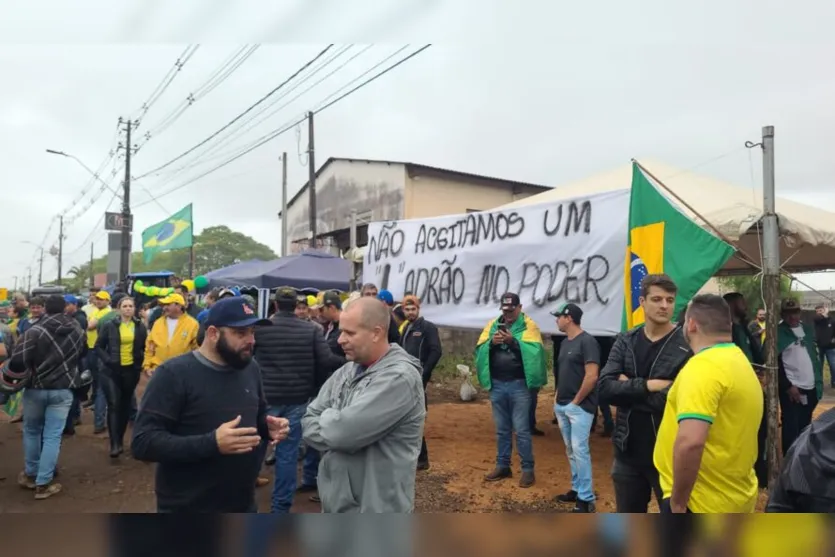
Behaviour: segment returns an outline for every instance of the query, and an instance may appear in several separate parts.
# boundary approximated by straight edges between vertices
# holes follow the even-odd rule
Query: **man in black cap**
[[[290,426],[289,438],[277,448],[275,456],[275,479],[272,503],[272,513],[289,513],[297,487],[297,464],[299,447],[302,435],[301,420],[305,413],[308,402],[318,394],[320,388],[335,370],[342,365],[342,360],[332,354],[323,336],[321,327],[294,314],[299,297],[295,289],[286,287],[278,290],[276,294],[277,313],[270,319],[272,325],[255,328],[255,355],[261,368],[265,395],[269,408],[269,415],[288,419]]]
[[[210,513],[257,512],[254,490],[263,455],[259,449],[263,439],[273,443],[286,439],[289,433],[289,420],[268,415],[259,366],[252,358],[255,325],[270,325],[269,320],[259,319],[255,310],[241,297],[231,297],[219,301],[213,306],[206,320],[206,338],[198,350],[168,360],[157,367],[145,391],[135,425],[131,447],[134,457],[141,461],[158,462],[155,480],[158,512],[206,512]]]
[[[574,512],[590,513],[595,511],[595,498],[592,483],[592,465],[589,444],[589,436],[598,405],[596,386],[600,365],[600,349],[596,340],[581,328],[582,308],[572,303],[566,303],[551,314],[556,317],[558,329],[567,336],[560,345],[558,360],[558,374],[556,381],[555,411],[568,456],[572,480],[571,490],[560,499],[574,503]]]

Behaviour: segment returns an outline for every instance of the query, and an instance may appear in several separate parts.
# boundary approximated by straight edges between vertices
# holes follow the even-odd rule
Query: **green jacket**
[[[823,374],[822,365],[815,341],[815,331],[805,323],[801,323],[805,336],[804,343],[813,365],[815,384],[818,400],[822,399],[823,393]],[[797,339],[795,335],[787,323],[781,321],[778,325],[778,333],[777,337],[779,365],[778,375],[779,379],[779,389],[786,390],[789,386],[782,363],[782,354],[784,350],[794,343]]]
[[[540,330],[534,321],[522,312],[517,319],[510,327],[509,331],[519,344],[527,384],[528,388],[538,388],[544,386],[547,382],[547,369],[545,351]],[[494,319],[485,327],[478,341],[475,353],[475,362],[478,381],[485,389],[490,390],[492,386],[490,371],[490,359],[491,339],[497,331],[499,323],[498,319]]]

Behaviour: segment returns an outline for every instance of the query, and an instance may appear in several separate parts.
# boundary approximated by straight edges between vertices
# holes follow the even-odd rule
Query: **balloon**
[[[208,279],[204,276],[200,275],[195,278],[193,282],[194,286],[198,289],[201,289],[207,287],[209,282]]]
[[[150,296],[157,296],[158,294],[159,288],[155,286],[151,286],[146,289],[146,294]]]
[[[148,288],[145,286],[141,284],[137,285],[138,284],[134,284],[134,290],[139,293],[141,294],[145,294]]]
[[[145,284],[141,281],[143,280],[136,280],[134,283],[134,287],[137,288],[141,287]]]
[[[165,288],[161,289],[161,295],[166,296],[173,294],[175,291],[173,287],[167,287],[169,288]]]
[[[181,285],[186,288],[190,292],[195,290],[195,283],[194,281],[190,279],[186,279],[181,282]]]

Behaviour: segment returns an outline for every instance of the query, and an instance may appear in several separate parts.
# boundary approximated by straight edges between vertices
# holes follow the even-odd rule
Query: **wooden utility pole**
[[[57,275],[57,284],[61,286],[62,278],[62,270],[63,248],[63,241],[64,237],[63,230],[63,214],[59,218],[59,230],[58,249],[57,260],[58,258]]]
[[[314,114],[311,110],[308,114],[308,158],[309,180],[308,184],[309,200],[309,217],[311,237],[310,248],[316,249],[317,231],[317,216],[316,193],[316,176],[314,140]]]
[[[289,240],[288,237],[287,214],[287,205],[288,201],[287,188],[287,153],[283,152],[281,157],[282,163],[282,181],[281,204],[281,233],[282,237],[281,244],[281,257],[285,257],[288,253]]]
[[[763,201],[762,236],[763,250],[762,255],[763,285],[766,314],[765,354],[767,383],[766,387],[768,440],[767,445],[768,485],[771,490],[779,476],[781,455],[779,439],[778,367],[777,330],[780,312],[780,287],[779,222],[775,211],[774,136],[774,126],[763,126],[762,131],[763,173]]]
[[[95,278],[94,269],[94,244],[95,243],[91,242],[90,247],[90,251],[89,274],[89,286],[91,290],[94,285],[94,276]]]
[[[39,265],[38,270],[38,286],[42,285],[43,283],[42,277],[43,265],[44,255],[44,251],[43,247],[40,247]]]

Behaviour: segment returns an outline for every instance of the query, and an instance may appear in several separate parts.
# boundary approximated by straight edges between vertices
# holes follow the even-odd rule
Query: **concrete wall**
[[[403,164],[339,160],[335,160],[320,173],[316,183],[317,203],[317,234],[349,227],[351,211],[355,209],[360,217],[370,213],[371,220],[395,220],[404,218],[405,170]],[[292,242],[309,237],[309,193],[307,188],[288,208],[289,253],[296,253],[306,246]]]

